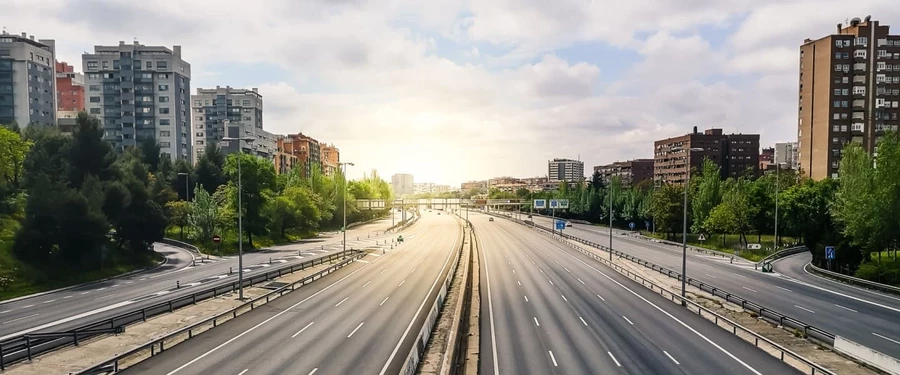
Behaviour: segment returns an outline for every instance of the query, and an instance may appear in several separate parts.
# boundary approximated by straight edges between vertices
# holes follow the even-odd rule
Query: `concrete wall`
[[[842,337],[836,336],[835,338],[834,349],[838,352],[856,359],[864,363],[893,375],[900,375],[900,360],[897,359],[861,345]]]

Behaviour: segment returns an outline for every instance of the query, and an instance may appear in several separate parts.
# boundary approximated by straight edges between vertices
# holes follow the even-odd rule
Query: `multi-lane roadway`
[[[886,294],[828,281],[805,273],[801,268],[810,260],[802,255],[788,258],[775,262],[776,273],[768,274],[755,270],[751,263],[737,259],[733,264],[729,258],[688,251],[687,273],[689,277],[711,284],[772,309],[894,357],[900,359],[900,325],[896,322],[900,313],[900,298]],[[681,248],[642,239],[622,235],[616,229],[613,236],[613,248],[678,272],[681,270]],[[570,235],[606,245],[609,241],[608,229],[589,225],[574,224],[563,231]],[[538,225],[551,227],[551,219],[534,215],[532,220]]]
[[[425,213],[422,219],[404,233],[404,243],[382,255],[380,251],[371,253],[353,266],[343,268],[309,285],[239,317],[232,321],[126,370],[126,374],[226,374],[243,375],[272,374],[397,374],[415,342],[416,336],[437,294],[440,282],[447,276],[453,256],[460,247],[462,224],[455,216]]]
[[[154,248],[166,257],[166,264],[154,270],[8,302],[0,302],[0,341],[31,332],[59,332],[138,308],[151,305],[175,296],[188,294],[218,283],[231,282],[237,280],[238,258],[233,256],[204,261],[193,261],[194,255],[180,248],[157,243]],[[340,251],[342,247],[340,233],[330,233],[307,241],[244,254],[244,266],[245,276],[266,271],[270,267],[305,261]],[[383,231],[392,225],[389,218],[347,230],[347,248],[364,246],[378,242],[382,243],[396,235]],[[180,288],[176,290],[176,283],[180,284]]]
[[[469,213],[477,234],[482,263],[481,282],[481,374],[606,374],[629,373],[664,374],[790,374],[796,371],[764,352],[594,261],[536,231],[506,220],[489,221],[486,215]]]

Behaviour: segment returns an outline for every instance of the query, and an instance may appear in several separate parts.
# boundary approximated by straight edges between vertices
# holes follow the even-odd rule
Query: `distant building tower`
[[[57,107],[55,69],[55,40],[35,40],[34,36],[9,34],[4,31],[0,35],[0,124],[10,125],[14,122],[23,127],[31,124],[56,125]]]
[[[395,197],[401,197],[404,195],[410,195],[415,193],[415,187],[414,182],[413,175],[409,174],[394,174],[392,177],[392,187]]]
[[[584,180],[584,162],[577,160],[555,158],[555,159],[548,161],[548,176],[551,181],[557,181],[578,182]]]
[[[195,164],[207,145],[214,142],[219,144],[225,154],[236,152],[241,148],[247,153],[272,161],[277,150],[276,135],[263,130],[263,99],[256,88],[249,89],[241,89],[217,86],[213,89],[198,88],[195,95],[191,95],[192,107],[192,113],[194,154],[193,159]],[[252,137],[256,139],[252,142],[240,141],[221,141],[225,137],[237,138],[242,137]]]

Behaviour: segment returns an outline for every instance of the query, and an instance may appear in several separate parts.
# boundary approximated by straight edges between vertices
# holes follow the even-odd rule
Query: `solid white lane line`
[[[487,285],[486,287],[488,299],[488,307],[490,327],[491,345],[491,350],[493,366],[493,375],[499,375],[499,362],[498,360],[495,327],[495,321],[493,312],[493,308],[490,279],[489,272],[489,268],[486,256],[482,250],[481,253],[485,265],[484,269]],[[478,245],[481,245],[479,236],[478,241]],[[382,372],[382,375],[386,369],[386,365]]]
[[[675,358],[670,355],[667,351],[663,350],[663,353],[671,360],[677,365],[681,365],[680,364]]]
[[[348,300],[349,297],[346,297],[343,299],[334,306],[337,307],[339,306],[347,300]]]
[[[63,298],[61,299],[66,299],[74,297],[70,295],[68,296],[61,297]]]
[[[792,290],[790,289],[779,286],[776,285],[777,288],[784,290],[788,292],[792,292]]]
[[[523,295],[525,301],[528,302],[529,302],[528,297],[527,299],[527,295]]]
[[[741,365],[756,375],[763,375],[761,373],[745,362],[710,339],[699,332],[689,325],[680,320],[657,305],[611,277],[593,266],[570,254],[566,254],[572,258],[584,265],[590,268],[604,277],[643,301],[681,325],[717,349],[722,352]]]
[[[389,298],[389,296],[385,298],[379,305],[380,306],[382,306]]]
[[[520,287],[522,285],[519,280],[517,280],[517,283]]]
[[[25,309],[30,308],[35,306],[36,305],[33,304],[29,305],[21,307],[21,309]]]
[[[796,307],[803,310],[807,311],[811,313],[815,313],[814,311],[804,307],[797,305],[793,305]]]
[[[362,322],[346,337],[349,338],[353,335],[353,334],[357,332],[357,330],[361,328],[363,326],[364,322]]]
[[[406,279],[402,280],[398,286],[398,287],[402,286],[405,282],[405,280]]]
[[[290,337],[292,338],[296,337],[312,325],[313,325],[314,322],[311,322],[305,326],[300,330]]]
[[[634,325],[635,324],[626,317],[624,315],[623,317],[630,325]]]
[[[889,306],[864,299],[832,290],[808,283],[804,282],[792,278],[788,278],[784,280],[786,280],[802,285],[813,288],[830,293],[843,297],[857,301],[869,304],[896,312],[900,312],[900,308],[896,308]],[[898,298],[887,296],[881,296],[887,298],[896,299]],[[854,289],[860,289],[855,287],[854,287]],[[830,279],[825,281],[831,281]],[[818,278],[822,278],[820,277],[816,276]]]
[[[853,309],[836,304],[835,305],[835,306],[852,312],[857,313],[858,313],[858,311]]]
[[[18,318],[3,322],[2,324],[5,324],[21,320],[33,317],[38,315],[40,315],[36,313],[34,314]]]
[[[103,288],[96,289],[97,292],[102,291],[108,288],[105,287]]]
[[[47,301],[41,303],[43,304],[48,304],[56,301],[55,298],[54,300],[51,300]]]
[[[0,311],[0,315],[1,314],[7,313],[13,311],[11,310],[3,310],[5,311]]]
[[[601,296],[598,294],[597,297],[601,299],[601,300],[605,302],[605,299]]]
[[[579,278],[577,278],[578,281],[584,285],[585,285],[584,281]]]
[[[535,323],[537,327],[540,327],[540,325],[536,317],[533,317]]]
[[[367,282],[361,287],[364,288],[372,282],[370,281]]]
[[[78,293],[81,295],[85,295],[91,293],[88,291],[86,292]]]
[[[551,359],[554,366],[554,367],[558,367],[558,364],[556,360],[554,355],[553,355],[552,351],[548,351]]]
[[[356,262],[365,263],[369,263],[369,261],[359,259],[357,260],[356,261]]]
[[[238,375],[243,375],[250,369],[243,369],[245,370],[241,371]]]
[[[621,367],[621,365],[609,350],[608,353],[608,354],[613,361],[614,361],[617,366],[617,367]]]
[[[562,298],[567,302],[568,302],[568,299],[563,295],[561,295]]]
[[[312,375],[317,372],[318,368],[314,368],[311,372],[308,373],[308,375]]]
[[[891,338],[887,337],[884,336],[873,332],[872,334],[878,337],[892,342],[896,344],[900,344],[900,341],[895,340]]]
[[[745,286],[742,286],[742,288],[755,293],[757,292],[756,290],[749,288]]]
[[[584,319],[582,318],[584,317],[579,316],[579,318],[584,325],[586,326],[588,325]]]

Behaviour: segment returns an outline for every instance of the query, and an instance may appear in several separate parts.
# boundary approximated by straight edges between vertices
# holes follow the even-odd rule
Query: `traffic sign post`
[[[221,249],[219,249],[219,244],[221,241],[221,237],[217,235],[215,235],[212,237],[212,241],[216,244],[217,251]]]
[[[772,262],[766,261],[762,266],[762,272],[766,273],[770,273],[773,272],[773,267],[771,263]]]
[[[630,222],[629,225],[629,226],[632,231],[634,230],[636,225],[635,224],[634,222]]]
[[[534,208],[537,209],[545,209],[547,206],[547,201],[544,199],[535,199],[534,202]]]
[[[566,223],[564,220],[557,220],[555,223],[555,225],[556,229],[560,231],[564,230]]]
[[[832,265],[831,267],[832,261],[836,255],[835,246],[826,246],[825,249],[825,257],[827,261],[828,265],[828,270],[831,271],[832,269]]]

